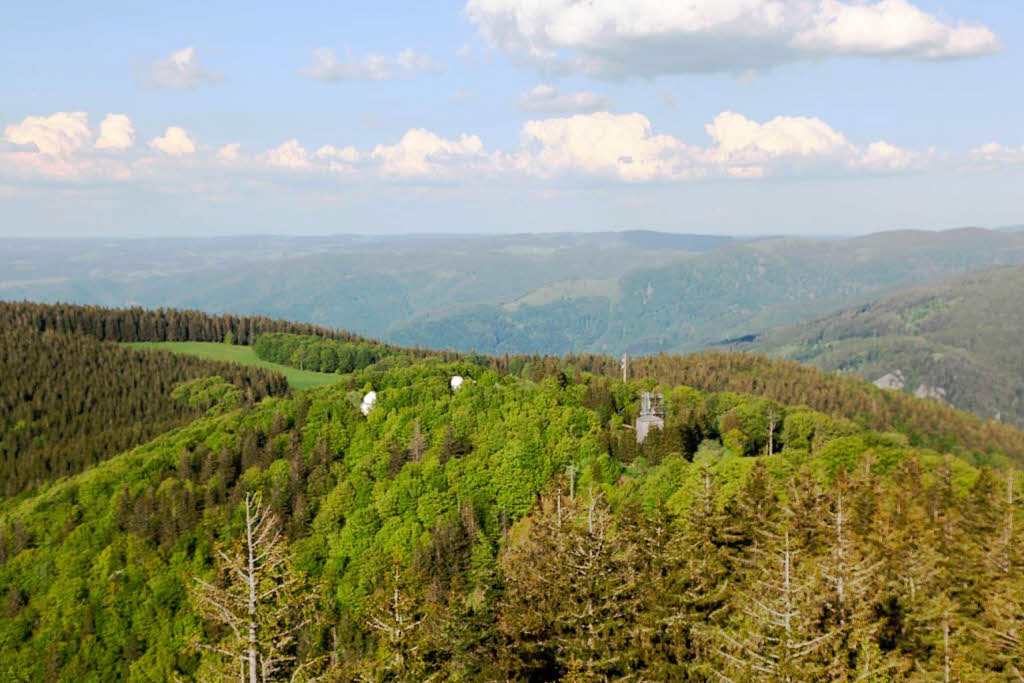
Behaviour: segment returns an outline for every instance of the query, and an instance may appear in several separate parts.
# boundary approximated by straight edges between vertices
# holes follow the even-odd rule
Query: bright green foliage
[[[623,383],[539,359],[513,377],[504,359],[492,370],[469,359],[454,362],[411,356],[401,364],[380,363],[337,378],[333,385],[226,409],[234,393],[215,378],[178,388],[181,399],[216,410],[136,448],[0,507],[0,677],[36,680],[188,680],[199,672],[206,656],[188,645],[204,626],[187,594],[194,577],[221,577],[214,554],[240,537],[239,503],[255,491],[282,524],[292,570],[320,596],[319,627],[296,645],[296,657],[325,662],[338,680],[559,680],[610,680],[630,675],[647,680],[714,680],[716,670],[737,679],[933,680],[949,666],[953,680],[1001,680],[1024,668],[1020,643],[1022,513],[1020,474],[977,467],[966,460],[915,445],[913,439],[758,396],[642,381]],[[640,445],[627,425],[635,419],[641,390],[665,394],[665,428]],[[379,394],[375,407],[363,417],[357,401],[370,388]],[[454,392],[449,379],[458,373],[467,381]],[[791,559],[790,585],[779,569]],[[776,617],[788,603],[789,625]],[[970,446],[954,449],[976,460]]]
[[[209,414],[218,414],[237,407],[241,404],[243,398],[241,390],[217,376],[213,376],[182,383],[171,394],[172,398],[183,403],[193,410],[200,410],[205,411]]]
[[[390,352],[379,344],[364,342],[356,342],[293,334],[275,333],[259,335],[256,339],[252,349],[261,360],[318,372],[343,374],[362,369],[378,362]]]

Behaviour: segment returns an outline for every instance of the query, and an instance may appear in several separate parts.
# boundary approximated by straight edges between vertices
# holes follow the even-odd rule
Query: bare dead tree
[[[774,433],[777,426],[779,417],[774,407],[770,407],[767,416],[768,421],[767,440],[767,455],[770,456],[774,454]]]
[[[816,651],[832,636],[833,632],[815,633],[806,612],[812,588],[812,583],[796,576],[795,558],[799,551],[792,547],[790,535],[786,530],[779,548],[768,555],[771,563],[762,569],[761,576],[754,583],[754,590],[744,595],[744,611],[751,627],[748,633],[734,635],[724,631],[718,631],[718,639],[726,646],[718,650],[728,667],[744,676],[752,676],[757,680],[789,681],[802,680],[801,668],[803,660]],[[732,681],[725,673],[715,671],[721,680]],[[777,563],[777,569],[770,566]]]
[[[198,612],[204,619],[226,627],[228,635],[216,641],[193,643],[198,649],[219,655],[211,665],[225,679],[238,677],[241,682],[256,683],[284,680],[307,680],[317,661],[299,662],[296,653],[300,631],[312,625],[315,615],[316,592],[305,585],[304,576],[290,570],[286,546],[276,517],[262,502],[261,495],[248,493],[246,497],[244,537],[238,540],[228,552],[218,549],[217,578],[212,582],[197,578],[190,590]]]
[[[409,457],[412,462],[419,462],[429,446],[429,441],[422,431],[419,419],[415,419],[414,430],[408,447],[409,453]]]

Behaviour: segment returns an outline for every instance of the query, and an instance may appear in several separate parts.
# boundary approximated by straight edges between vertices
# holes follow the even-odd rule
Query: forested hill
[[[826,372],[841,371],[873,381],[890,374],[908,392],[931,393],[962,409],[1024,425],[1024,345],[1020,342],[1024,324],[1024,267],[1016,266],[977,272],[932,284],[913,287],[863,305],[795,326],[768,330],[742,349],[790,358],[819,367]]]
[[[214,413],[0,509],[0,669],[12,680],[136,680],[213,679],[238,670],[234,655],[249,647],[223,621],[238,625],[238,575],[224,562],[245,551],[246,497],[258,493],[268,527],[286,535],[256,534],[257,582],[267,588],[256,601],[255,646],[259,655],[277,662],[277,680],[526,680],[718,680],[716,672],[737,680],[932,680],[947,667],[953,680],[1005,680],[1024,668],[1020,639],[1023,586],[1021,480],[998,454],[974,453],[975,465],[911,444],[908,438],[761,397],[642,382],[625,383],[565,367],[533,381],[472,364],[423,358],[403,367],[370,367],[340,377],[338,384]],[[663,392],[666,427],[639,446],[632,430],[642,389]],[[365,418],[356,405],[369,387],[378,391],[378,402]],[[467,380],[453,392],[451,376]]]
[[[380,366],[406,365],[425,358],[470,362],[499,372],[534,379],[586,371],[609,377],[621,376],[620,359],[600,354],[581,354],[562,357],[527,355],[486,356],[382,345],[347,332],[262,318],[218,316],[192,311],[126,309],[0,302],[0,325],[57,332],[72,331],[115,342],[156,341],[195,341],[252,343],[265,360],[341,373],[386,361]],[[851,377],[838,377],[789,361],[778,361],[748,354],[716,351],[685,355],[664,354],[635,358],[630,361],[630,377],[672,384],[683,384],[710,391],[733,391],[768,397],[783,403],[808,406],[833,417],[852,420],[861,425],[881,431],[895,430],[905,434],[914,442],[941,450],[998,451],[1024,463],[1024,433],[1012,427],[957,411],[933,401],[924,401],[882,390]],[[338,365],[338,358],[350,358],[350,364]],[[262,333],[263,344],[256,343]]]
[[[1011,465],[1024,456],[1024,433],[942,406],[788,362],[730,352],[631,359],[627,383],[609,356],[468,356],[381,345],[341,332],[196,313],[6,304],[3,444],[12,495],[0,503],[0,678],[7,680],[222,680],[252,648],[275,672],[267,680],[697,680],[931,680],[948,670],[952,680],[1007,680],[1024,670],[1024,549],[1021,476]],[[281,377],[159,352],[126,350],[115,341],[181,340],[248,342],[283,362],[334,364],[337,383],[289,393]],[[643,390],[663,394],[664,426],[638,445],[634,426]],[[372,389],[378,400],[364,416],[360,400]],[[262,586],[249,613],[247,590]]]
[[[0,478],[3,496],[9,497],[53,479],[77,473],[124,450],[147,441],[168,430],[187,424],[218,404],[232,407],[257,402],[268,395],[283,395],[288,389],[284,376],[266,370],[172,354],[134,351],[81,335],[62,334],[24,326],[14,327],[0,325]],[[214,378],[213,383],[185,385],[188,381]]]

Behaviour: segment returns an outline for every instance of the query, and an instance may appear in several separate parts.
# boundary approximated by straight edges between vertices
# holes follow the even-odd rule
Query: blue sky
[[[1024,186],[1024,4],[1011,0],[697,0],[693,2],[472,0],[449,3],[298,3],[290,7],[248,3],[25,3],[6,8],[0,38],[0,236],[133,235],[262,233],[503,232],[645,228],[690,232],[848,234],[895,228],[1024,223],[1019,187]]]

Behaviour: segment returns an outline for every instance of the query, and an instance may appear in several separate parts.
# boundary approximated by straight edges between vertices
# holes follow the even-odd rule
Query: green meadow
[[[257,357],[252,347],[210,342],[137,342],[123,344],[123,346],[142,349],[159,349],[196,356],[209,359],[257,366],[280,372],[284,375],[293,389],[301,389],[325,385],[337,381],[339,377],[335,374],[301,370],[288,366],[265,361]]]

